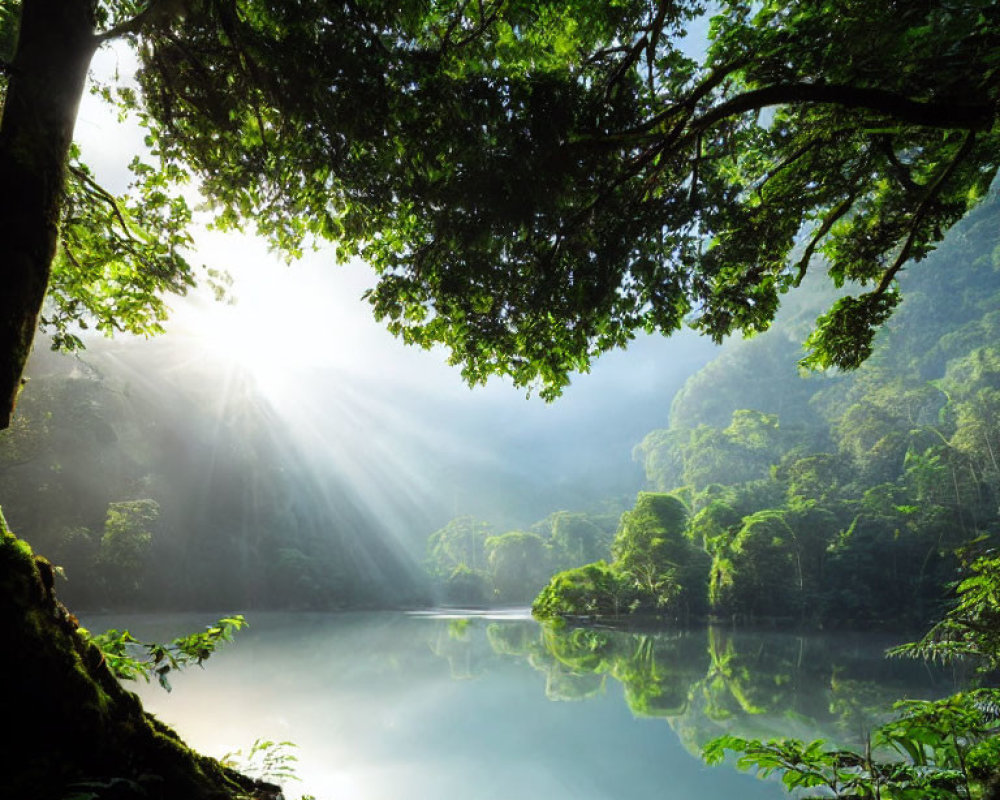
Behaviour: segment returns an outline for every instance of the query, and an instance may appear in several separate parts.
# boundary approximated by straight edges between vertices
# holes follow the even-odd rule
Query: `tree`
[[[684,615],[702,610],[704,606],[708,564],[703,552],[684,536],[688,513],[679,499],[667,494],[639,492],[633,509],[623,514],[612,548],[615,568],[634,582],[642,600],[647,605]]]
[[[467,515],[453,519],[444,527],[432,533],[428,538],[427,547],[429,567],[432,573],[440,577],[449,574],[458,567],[465,567],[474,571],[484,571],[487,565],[486,542],[494,534],[489,524]]]
[[[777,510],[763,510],[744,518],[742,527],[729,546],[720,550],[715,556],[712,567],[710,597],[715,612],[752,617],[756,615],[771,616],[795,616],[800,612],[804,578],[796,540],[796,533],[789,524],[784,512]]]
[[[548,526],[550,533],[549,537],[555,563],[561,567],[572,567],[599,560],[608,555],[614,528],[609,526],[601,516],[584,514],[579,512],[559,511],[551,515],[542,523],[542,527]]]
[[[150,499],[111,503],[108,507],[98,558],[105,578],[111,590],[109,595],[119,603],[133,600],[140,587],[143,573],[153,537],[150,527],[160,515],[159,503]]]
[[[551,573],[550,564],[550,551],[544,539],[537,534],[523,531],[512,531],[488,538],[485,546],[495,597],[505,602],[526,602],[531,600],[545,585]]]

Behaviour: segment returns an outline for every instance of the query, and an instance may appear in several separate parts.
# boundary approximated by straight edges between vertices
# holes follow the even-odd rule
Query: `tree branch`
[[[648,42],[648,36],[644,33],[632,46],[622,60],[608,77],[604,89],[605,98],[610,94],[611,90],[621,79],[627,72],[632,65],[638,60],[642,53]]]
[[[793,285],[798,287],[805,276],[811,259],[819,243],[829,232],[835,223],[851,209],[855,198],[855,194],[849,194],[841,203],[834,207],[824,219],[817,231],[811,238],[802,256],[796,265],[798,271]]]
[[[716,88],[731,74],[746,65],[749,61],[748,56],[725,63],[715,69],[686,97],[672,104],[646,121],[632,128],[613,134],[608,138],[624,139],[647,133],[659,124],[665,121],[682,109],[691,113],[700,101]]]
[[[892,265],[884,272],[880,281],[873,294],[877,296],[884,294],[890,287],[893,279],[908,259],[917,235],[919,227],[927,213],[932,202],[942,189],[944,185],[971,150],[975,140],[975,131],[969,131],[955,156],[937,178],[928,188],[926,194],[914,213],[906,240]]]
[[[654,92],[654,73],[655,55],[657,47],[663,31],[663,25],[667,12],[672,4],[666,0],[660,0],[656,15],[650,26],[650,33],[647,51],[647,71],[648,83],[650,91]]]
[[[996,115],[993,107],[987,104],[967,105],[918,101],[887,90],[833,84],[794,83],[774,85],[748,91],[727,100],[694,120],[691,127],[696,130],[705,130],[725,119],[750,111],[757,111],[774,105],[821,104],[873,111],[907,124],[949,130],[987,130],[992,124]]]
[[[631,46],[615,46],[600,49],[589,55],[582,63],[587,65],[596,63],[612,55],[630,52]]]
[[[146,30],[157,15],[155,11],[155,4],[151,3],[137,15],[101,33],[96,36],[97,41],[102,44],[108,41],[130,35],[138,34]]]
[[[121,210],[120,209],[117,198],[101,186],[89,175],[81,168],[71,165],[69,169],[88,189],[89,193],[93,194],[107,203],[111,208],[113,213],[118,220],[124,231],[129,238],[134,238]]]
[[[441,39],[439,53],[443,56],[452,49],[460,49],[467,45],[483,34],[498,17],[505,4],[506,0],[496,0],[489,9],[482,1],[477,4],[480,18],[476,26],[464,36],[453,42],[450,37],[458,29],[470,0],[465,0],[457,10]]]
[[[899,161],[891,142],[890,137],[886,135],[880,135],[874,138],[876,144],[889,163],[891,172],[905,189],[912,191],[919,189],[921,186],[912,179],[909,169]]]
[[[127,35],[136,35],[164,25],[184,16],[185,10],[188,0],[149,0],[145,8],[133,17],[99,34],[95,37],[98,44]]]

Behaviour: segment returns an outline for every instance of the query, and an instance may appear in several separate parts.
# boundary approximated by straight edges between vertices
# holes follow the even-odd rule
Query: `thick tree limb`
[[[174,20],[183,15],[185,0],[151,0],[143,10],[135,16],[97,35],[95,40],[100,44],[129,35],[134,35],[148,31],[152,28],[161,26]]]
[[[705,130],[724,120],[749,111],[756,111],[776,105],[821,104],[873,111],[905,124],[950,130],[986,130],[992,126],[997,113],[991,104],[967,105],[913,100],[897,93],[880,89],[827,84],[793,83],[772,85],[740,94],[718,105],[691,122],[694,130]]]

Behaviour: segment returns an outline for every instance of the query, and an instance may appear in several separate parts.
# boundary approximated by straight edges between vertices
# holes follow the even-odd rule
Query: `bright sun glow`
[[[251,375],[260,391],[272,399],[281,394],[291,374],[329,367],[361,369],[369,358],[364,339],[369,338],[372,324],[369,311],[361,296],[370,277],[359,267],[338,267],[321,257],[287,267],[252,238],[210,235],[199,236],[198,256],[207,263],[229,270],[234,279],[231,303],[217,302],[202,294],[176,306],[172,329],[191,338],[194,344],[225,365],[232,365]]]

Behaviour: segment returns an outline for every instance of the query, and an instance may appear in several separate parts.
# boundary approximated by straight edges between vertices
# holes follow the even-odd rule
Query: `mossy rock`
[[[172,730],[144,711],[137,696],[125,690],[107,667],[99,649],[79,632],[76,620],[56,598],[53,589],[53,567],[10,532],[0,514],[0,683],[4,688],[5,727],[12,736],[0,752],[0,773],[5,796],[40,800],[84,797],[105,800],[136,797],[152,800],[226,800],[230,798],[279,798],[279,788],[252,780],[188,748]]]

